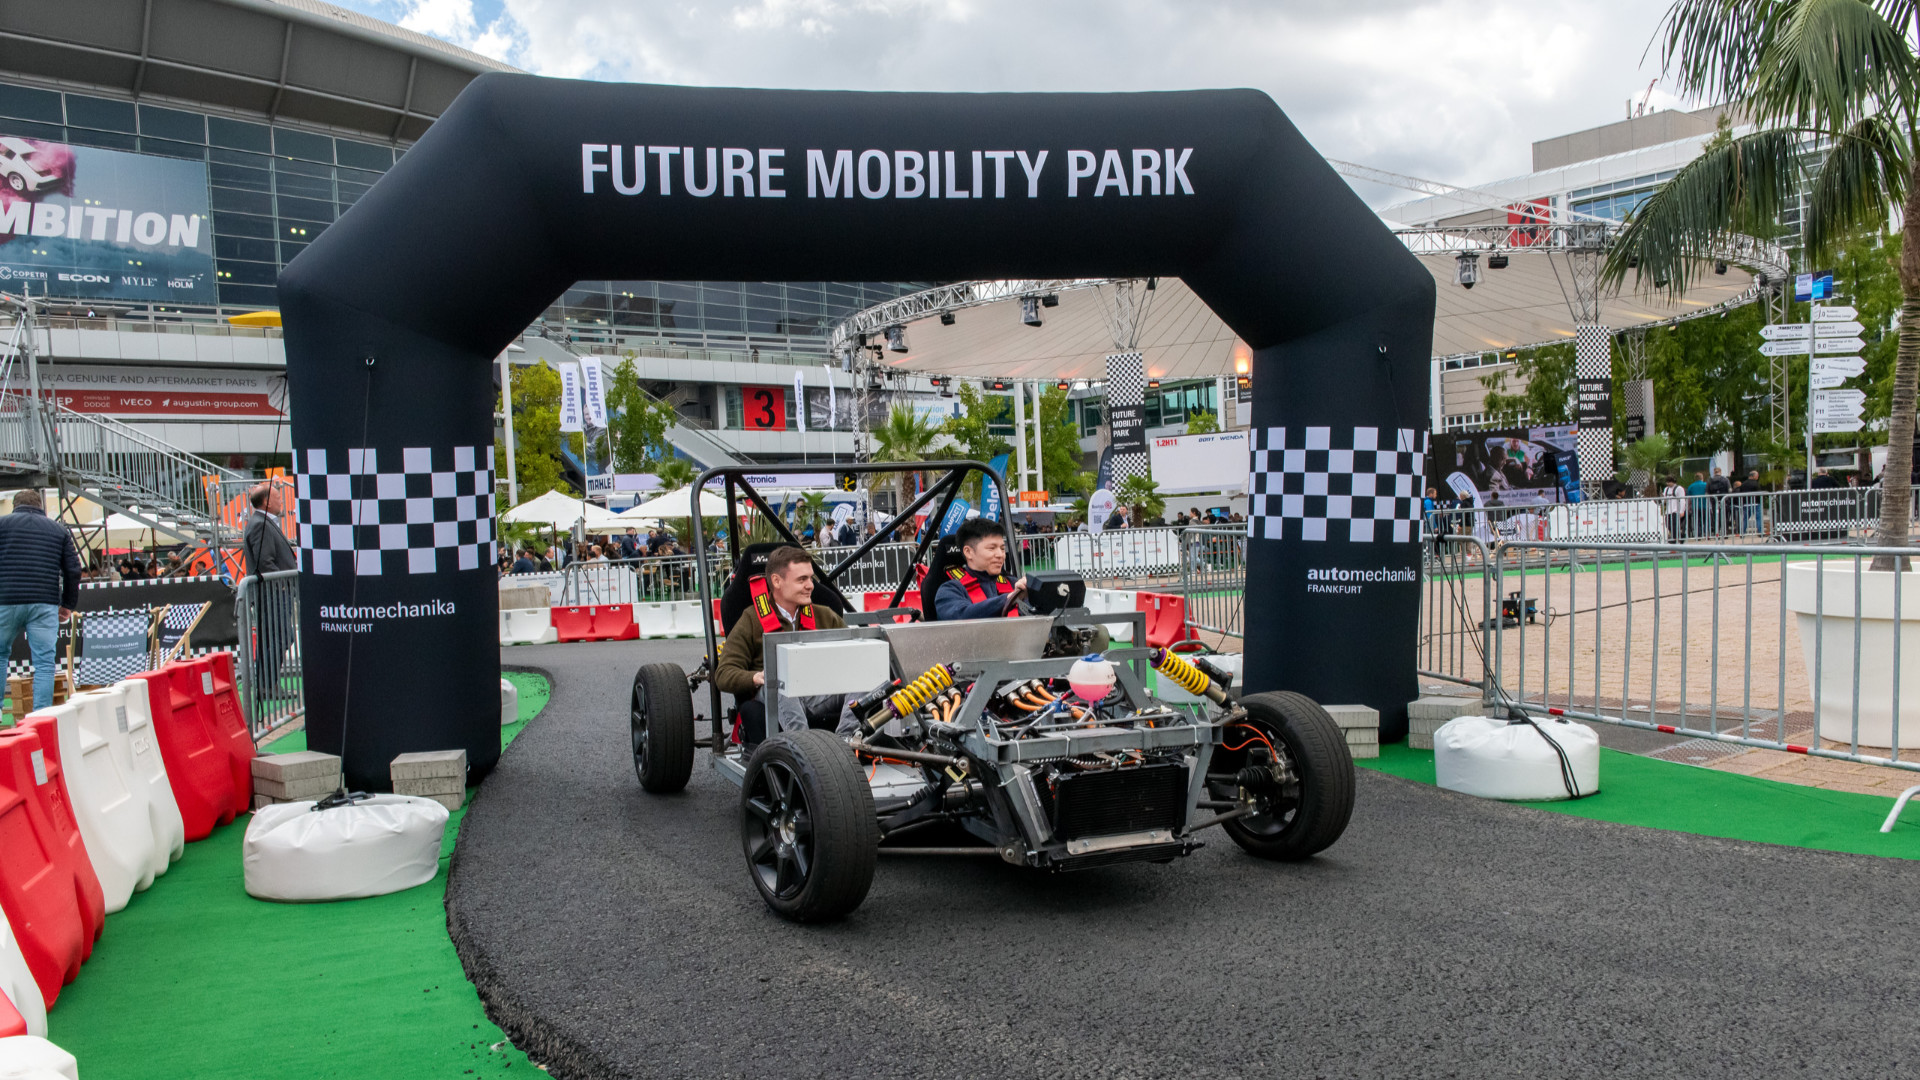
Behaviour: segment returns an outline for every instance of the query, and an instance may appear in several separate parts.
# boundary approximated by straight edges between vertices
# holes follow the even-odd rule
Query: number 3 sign
[[[786,409],[786,392],[784,387],[742,386],[741,390],[743,407],[743,427],[749,430],[785,430],[787,426]]]

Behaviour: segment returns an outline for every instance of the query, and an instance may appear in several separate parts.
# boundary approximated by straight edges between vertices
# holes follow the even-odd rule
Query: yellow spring
[[[1173,680],[1192,694],[1203,695],[1211,685],[1210,677],[1182,656],[1167,649],[1160,649],[1153,654],[1150,661],[1155,670]]]
[[[912,682],[890,696],[889,705],[895,716],[905,717],[916,711],[939,692],[953,685],[953,666],[949,664],[937,664]]]

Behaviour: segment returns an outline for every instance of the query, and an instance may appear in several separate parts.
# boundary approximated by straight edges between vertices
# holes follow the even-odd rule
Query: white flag
[[[592,357],[584,357],[579,360],[585,403],[585,417],[589,425],[595,428],[604,429],[608,427],[606,401],[600,359]]]
[[[562,384],[559,407],[559,431],[564,432],[584,432],[581,408],[580,381],[577,365],[564,363],[557,366]]]
[[[804,371],[796,371],[794,378],[794,391],[799,432],[805,433],[807,429],[807,412],[805,396]]]
[[[828,386],[829,406],[827,420],[828,431],[834,430],[834,426],[837,421],[837,395],[832,370],[828,368]]]

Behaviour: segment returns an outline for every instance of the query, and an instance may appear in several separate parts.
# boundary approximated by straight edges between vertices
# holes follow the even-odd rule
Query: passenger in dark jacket
[[[0,641],[9,644],[24,632],[27,639],[34,673],[33,707],[38,710],[52,705],[57,661],[56,645],[60,621],[71,615],[78,602],[81,565],[69,531],[45,515],[42,496],[38,490],[26,489],[15,493],[13,513],[0,517]]]

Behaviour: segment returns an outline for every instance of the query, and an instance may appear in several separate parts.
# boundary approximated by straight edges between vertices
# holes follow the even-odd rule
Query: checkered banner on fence
[[[84,685],[106,685],[125,679],[150,667],[149,640],[150,609],[143,608],[124,611],[89,612],[84,615],[81,625],[81,639],[79,644],[78,681]]]

